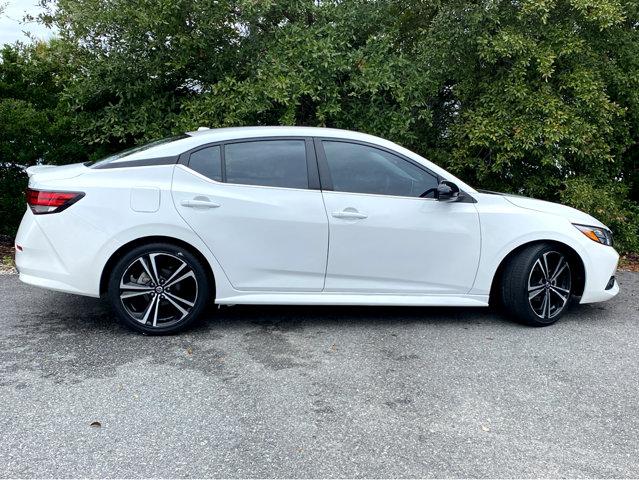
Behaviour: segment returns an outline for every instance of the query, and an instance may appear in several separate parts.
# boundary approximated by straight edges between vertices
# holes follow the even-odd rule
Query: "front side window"
[[[225,144],[225,166],[227,183],[303,189],[308,188],[308,177],[305,140],[267,140]]]
[[[333,185],[333,191],[399,196],[412,197],[418,197],[428,191],[437,187],[438,182],[437,177],[408,161],[398,156],[374,147],[338,141],[330,141],[326,140],[322,142]],[[432,197],[433,192],[427,196]]]

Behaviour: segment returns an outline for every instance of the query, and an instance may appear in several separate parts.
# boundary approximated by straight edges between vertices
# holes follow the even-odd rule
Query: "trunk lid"
[[[68,179],[71,178],[76,177],[88,171],[88,168],[82,163],[60,166],[46,165],[40,165],[27,168],[26,171],[29,177],[29,183],[36,182],[46,182],[52,180]]]

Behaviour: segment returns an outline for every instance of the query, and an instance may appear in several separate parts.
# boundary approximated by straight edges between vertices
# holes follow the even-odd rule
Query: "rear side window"
[[[418,197],[426,192],[431,191],[428,196],[434,196],[433,189],[437,187],[438,182],[437,177],[414,164],[398,156],[383,150],[369,146],[339,141],[322,141],[323,146],[331,177],[334,191],[411,197]]]
[[[221,147],[219,146],[211,146],[191,153],[189,160],[189,167],[193,170],[207,177],[216,181],[221,182],[222,178]]]
[[[308,177],[305,140],[267,140],[225,144],[225,170],[227,183],[303,189],[308,188]]]

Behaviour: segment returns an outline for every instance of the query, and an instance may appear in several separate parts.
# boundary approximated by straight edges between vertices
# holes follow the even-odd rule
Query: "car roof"
[[[233,127],[209,129],[205,127],[200,127],[200,129],[195,131],[187,132],[187,135],[198,138],[205,138],[209,141],[219,141],[243,138],[248,138],[274,136],[331,137],[354,139],[380,140],[378,137],[354,131],[322,127],[288,126],[251,126],[249,127]]]

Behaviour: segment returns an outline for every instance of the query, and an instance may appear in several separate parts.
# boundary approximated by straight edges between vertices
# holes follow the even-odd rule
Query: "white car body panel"
[[[328,226],[321,191],[218,183],[182,166],[177,166],[173,179],[173,195],[175,207],[179,213],[216,255],[234,288],[241,291],[265,290],[293,292],[298,291],[321,291],[324,284],[328,243]],[[192,200],[209,201],[220,206],[211,208],[186,207],[181,204]]]
[[[415,294],[343,293],[324,292],[312,293],[283,293],[279,292],[259,293],[243,292],[232,297],[216,298],[216,303],[228,305],[242,304],[249,305],[340,305],[369,306],[445,306],[468,307],[482,307],[488,305],[488,295],[435,295]]]
[[[613,248],[593,242],[571,224],[603,225],[592,217],[569,207],[527,198],[482,193],[418,155],[388,141],[360,133],[337,130],[300,127],[224,128],[191,133],[189,137],[152,147],[114,161],[108,169],[90,168],[81,164],[58,167],[29,167],[30,189],[86,192],[82,199],[60,213],[35,215],[28,208],[16,237],[16,262],[22,281],[42,287],[96,297],[101,294],[101,278],[106,265],[121,247],[147,237],[164,237],[188,244],[205,258],[215,279],[215,302],[222,304],[313,304],[487,306],[495,273],[506,256],[518,247],[534,241],[556,241],[571,247],[579,256],[584,264],[585,282],[581,303],[602,301],[615,296],[619,285],[604,289],[617,267],[618,255]],[[457,185],[477,203],[446,202],[424,199],[215,183],[181,164],[168,164],[127,166],[132,162],[174,156],[201,145],[225,140],[276,136],[341,138],[371,143],[400,153]],[[221,207],[209,209],[185,208],[180,205],[199,196],[207,197]],[[354,208],[368,217],[354,220],[334,218],[331,213]]]
[[[570,246],[580,257],[583,262],[586,275],[586,283],[580,303],[588,303],[605,300],[614,296],[618,291],[618,285],[607,291],[603,288],[615,271],[619,256],[614,249],[594,242],[586,237],[563,216],[550,213],[543,214],[535,210],[524,208],[513,208],[512,204],[504,195],[498,195],[480,193],[475,195],[481,220],[482,256],[474,286],[470,294],[489,294],[495,272],[506,256],[520,246],[539,240],[554,241]],[[558,208],[557,212],[564,212],[564,208]],[[601,222],[595,221],[597,226]]]
[[[480,257],[480,232],[479,217],[474,204],[457,202],[450,203],[429,199],[335,192],[326,191],[324,197],[330,228],[330,243],[325,288],[326,292],[362,292],[416,294],[466,294],[472,287]],[[362,219],[338,218],[343,211],[359,213],[367,217]]]
[[[74,164],[59,166],[40,165],[27,168],[26,173],[31,177],[37,173],[41,182],[48,181],[72,178],[87,173],[88,169],[84,164],[78,163],[80,164]]]
[[[73,191],[86,190],[92,193],[67,210],[51,215],[35,215],[27,209],[15,242],[24,249],[16,253],[16,261],[22,281],[33,283],[39,278],[38,285],[47,287],[50,279],[52,289],[96,297],[100,296],[100,281],[103,269],[109,259],[120,247],[139,238],[160,236],[177,239],[193,246],[206,257],[214,273],[218,287],[224,288],[226,277],[213,255],[190,227],[182,219],[174,208],[170,190],[174,166],[135,167],[122,169],[94,170],[84,167],[84,174],[61,181],[49,175],[56,170],[47,170],[33,177],[30,182],[31,188]],[[132,189],[146,188],[160,188],[160,208],[152,213],[134,212],[130,207]]]
[[[585,213],[571,207],[541,200],[513,195],[501,195],[507,201],[519,207],[550,214],[562,217],[567,219],[572,223],[593,226],[605,227],[602,223],[593,217]]]

